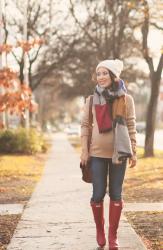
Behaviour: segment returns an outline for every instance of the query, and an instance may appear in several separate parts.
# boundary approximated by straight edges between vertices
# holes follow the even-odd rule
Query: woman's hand
[[[82,151],[81,158],[80,156],[81,162],[81,163],[84,167],[86,165],[89,159],[89,155],[88,151]]]
[[[130,158],[129,159],[129,167],[131,168],[135,167],[137,163],[137,159],[136,155],[134,155]]]

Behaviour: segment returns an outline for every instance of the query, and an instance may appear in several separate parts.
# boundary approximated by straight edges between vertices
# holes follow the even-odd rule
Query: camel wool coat
[[[90,156],[92,156],[104,158],[112,158],[114,149],[113,140],[113,130],[110,131],[105,133],[99,133],[98,126],[96,119],[94,104],[92,106],[93,123],[92,130],[92,134],[90,148]],[[121,115],[123,112],[126,119],[126,122],[131,142],[132,148],[133,153],[136,154],[136,123],[135,108],[134,101],[131,95],[125,94],[125,103],[126,107],[125,111],[120,108]],[[81,122],[81,137],[86,137],[84,138],[88,140],[90,128],[89,130],[89,109],[90,95],[86,100],[86,102],[84,108],[83,116]],[[114,118],[115,111],[114,109],[116,108],[113,108],[113,120]],[[113,106],[116,107],[116,104]],[[86,150],[84,149],[82,148],[82,150]],[[83,147],[86,147],[86,143],[85,146]]]

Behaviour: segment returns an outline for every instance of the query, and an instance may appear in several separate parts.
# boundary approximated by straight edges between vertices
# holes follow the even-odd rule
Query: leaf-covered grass
[[[72,146],[75,147],[75,148],[78,154],[79,153],[81,152],[81,141],[79,136],[68,136],[68,138]]]
[[[39,180],[41,176],[46,156],[41,154],[39,156],[15,155],[0,155],[0,203],[15,203],[27,201],[31,195],[35,186],[35,185]]]
[[[163,213],[161,212],[126,212],[125,214],[133,227],[140,236],[144,242],[147,247],[148,250],[159,250],[163,249]]]
[[[128,168],[126,172],[126,175],[124,183],[124,197],[125,201],[130,202],[160,202],[160,198],[162,197],[163,184],[162,180],[163,172],[163,151],[159,150],[155,150],[155,157],[143,158],[143,150],[142,148],[138,148],[138,162],[136,167],[132,169]]]
[[[0,250],[6,250],[7,248],[8,243],[9,245],[10,239],[11,239],[18,222],[20,220],[21,216],[20,214],[16,215],[6,215],[0,216]]]
[[[34,189],[42,174],[44,165],[47,158],[47,154],[25,155],[19,154],[21,155],[11,155],[1,154],[0,157],[0,204],[4,203],[21,203],[26,204],[32,194]],[[21,214],[17,215],[4,215],[0,216],[0,250],[6,250],[9,242],[11,238],[19,220],[21,216]],[[48,144],[50,149],[51,140],[49,138],[45,138],[49,140]]]
[[[26,203],[29,199],[34,189],[37,182],[39,181],[42,174],[43,168],[45,162],[46,156],[41,154],[34,156],[28,155],[0,155],[0,204],[4,203]],[[5,250],[7,249],[7,246],[12,236],[18,222],[21,216],[21,214],[17,215],[6,215],[0,216],[0,249]]]

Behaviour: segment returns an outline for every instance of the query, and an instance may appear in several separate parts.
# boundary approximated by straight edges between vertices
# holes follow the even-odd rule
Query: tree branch
[[[11,51],[11,52],[18,64],[22,63],[21,62],[17,57],[13,51]]]
[[[157,75],[159,75],[161,80],[161,74],[163,69],[163,52],[160,57],[159,64],[158,65],[156,73],[157,71]]]
[[[38,56],[40,50],[42,46],[40,45],[37,50],[34,57],[32,58],[30,58],[30,53],[28,53],[28,55],[29,61],[31,65],[34,63]]]
[[[71,7],[70,10],[73,17],[75,21],[79,26],[85,33],[92,43],[94,43],[98,49],[100,47],[98,42],[94,39],[93,38],[89,33],[86,28],[87,27],[83,27],[77,18],[74,11],[74,6],[72,2],[72,0],[69,0],[70,2]]]
[[[49,66],[45,68],[44,69],[41,73],[40,70],[38,73],[33,76],[33,80],[37,81],[36,82],[32,87],[32,90],[36,89],[43,79],[60,64],[60,65],[64,63],[65,63],[65,62],[70,56],[71,55],[73,46],[78,42],[78,40],[74,40],[72,44],[71,45],[70,47],[69,45],[69,50],[67,51],[66,52],[64,56],[63,55],[59,62],[54,62]]]
[[[7,43],[8,33],[7,27],[6,20],[4,15],[2,15],[2,18],[4,26],[2,27],[4,27],[5,35],[4,43]]]
[[[157,28],[158,29],[163,31],[163,27],[162,27],[157,24],[153,22],[150,22],[150,26],[151,25]]]
[[[30,12],[29,16],[29,20],[31,21],[30,25],[31,23],[31,27],[33,27],[37,21],[39,16],[41,15],[39,14],[41,9],[41,4],[38,5],[37,9],[33,18],[33,21],[31,18],[31,14],[33,10],[34,6],[33,7],[33,2],[31,3],[32,5],[30,6],[29,7]]]
[[[149,55],[148,45],[148,41],[149,25],[149,9],[148,2],[146,1],[144,1],[145,9],[144,16],[144,20],[141,31],[142,31],[142,38],[143,36],[142,43],[143,55],[149,67],[150,73],[152,74],[154,73],[154,69],[153,60]]]

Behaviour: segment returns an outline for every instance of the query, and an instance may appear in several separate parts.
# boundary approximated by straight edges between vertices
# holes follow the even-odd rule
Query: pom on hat
[[[99,67],[104,67],[110,70],[113,74],[119,78],[120,75],[123,69],[123,62],[121,60],[117,59],[113,60],[106,60],[102,61],[97,65],[96,70],[97,71]]]

